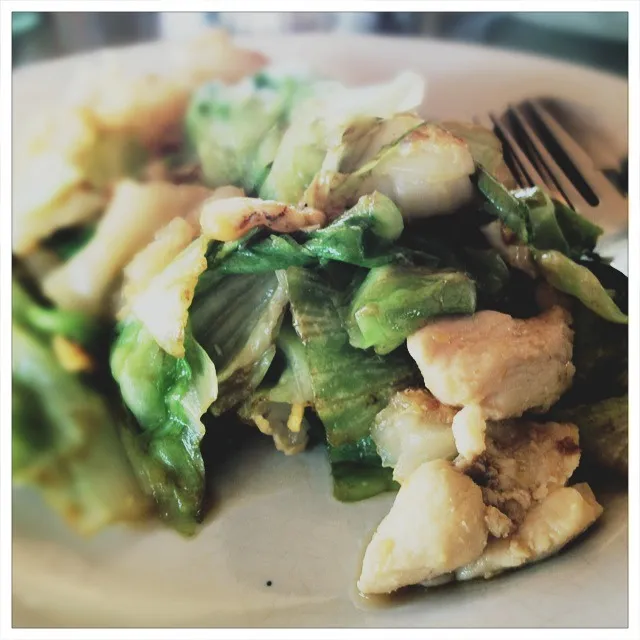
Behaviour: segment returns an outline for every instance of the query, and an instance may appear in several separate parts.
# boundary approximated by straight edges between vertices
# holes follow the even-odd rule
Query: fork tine
[[[531,100],[527,103],[555,138],[566,154],[569,160],[581,174],[585,181],[589,184],[599,200],[615,198],[623,201],[623,197],[599,171],[595,169],[593,161],[579,145],[564,129],[550,112],[538,101]]]
[[[522,168],[509,145],[504,141],[506,143],[503,147],[503,156],[510,172],[515,182],[519,188],[524,188],[531,185],[530,181]],[[484,115],[480,116],[475,116],[473,120],[477,124],[491,131],[495,131],[494,123],[488,115]]]
[[[492,112],[489,116],[495,127],[509,146],[512,153],[520,166],[528,176],[531,185],[537,185],[541,186],[545,185],[545,181],[536,168],[528,158],[507,128],[500,121]]]
[[[515,118],[521,128],[527,136],[533,148],[541,160],[546,166],[553,179],[568,201],[576,210],[580,209],[587,210],[592,207],[578,191],[570,180],[566,176],[564,171],[557,163],[551,154],[546,149],[544,144],[537,134],[529,124],[519,108],[514,106],[510,105],[509,109]]]

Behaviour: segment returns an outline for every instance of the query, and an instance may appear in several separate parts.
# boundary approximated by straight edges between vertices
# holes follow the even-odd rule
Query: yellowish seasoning
[[[73,373],[92,370],[94,365],[93,361],[87,352],[78,344],[60,335],[55,335],[52,341],[52,347],[57,359],[63,368],[68,371]]]

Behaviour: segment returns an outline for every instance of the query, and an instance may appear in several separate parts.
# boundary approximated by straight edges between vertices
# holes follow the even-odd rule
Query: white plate
[[[354,585],[363,548],[372,530],[387,511],[392,498],[388,495],[349,505],[333,501],[328,467],[322,449],[294,457],[281,456],[264,441],[234,458],[219,478],[217,507],[198,537],[187,541],[161,526],[138,531],[115,527],[90,540],[79,540],[29,492],[14,493],[13,580],[15,626],[294,626],[511,627],[580,626],[622,627],[627,625],[627,494],[603,491],[597,495],[607,508],[601,522],[589,535],[556,558],[527,569],[489,581],[444,588],[382,608],[367,606],[355,593]],[[534,95],[551,95],[586,107],[608,125],[611,147],[616,154],[625,153],[627,130],[627,85],[622,80],[591,70],[509,52],[433,41],[352,36],[308,36],[300,37],[252,38],[248,44],[279,60],[305,62],[322,73],[357,84],[387,78],[408,67],[425,74],[429,81],[426,112],[434,117],[463,118]],[[17,97],[37,78],[60,76],[68,60],[18,72],[15,84]],[[134,55],[145,55],[150,49],[137,47]]]

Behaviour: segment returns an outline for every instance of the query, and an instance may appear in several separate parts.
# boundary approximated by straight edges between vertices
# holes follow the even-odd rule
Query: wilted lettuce
[[[513,177],[504,160],[502,144],[498,137],[489,129],[473,123],[460,121],[448,121],[440,123],[442,127],[464,141],[468,146],[475,163],[481,166],[501,183],[515,188]]]
[[[579,405],[554,414],[554,419],[569,421],[577,425],[580,433],[580,445],[587,457],[602,467],[615,471],[623,476],[628,474],[628,394],[622,396],[607,398],[594,403]]]
[[[397,114],[379,125],[361,124],[363,130],[355,143],[358,148],[365,147],[365,153],[342,152],[351,162],[345,164],[343,158],[331,168],[324,167],[316,176],[304,196],[305,201],[333,215],[354,204],[361,196],[377,191],[389,197],[407,217],[425,217],[452,212],[472,200],[473,192],[470,178],[476,169],[471,154],[465,143],[437,125],[422,121],[413,114]],[[389,133],[396,137],[387,140]],[[353,162],[353,156],[358,157],[358,162]]]
[[[291,326],[287,325],[281,329],[276,343],[278,351],[274,365],[277,377],[275,382],[265,381],[243,405],[239,410],[240,415],[246,420],[253,423],[264,433],[271,436],[277,449],[287,454],[298,453],[306,447],[308,426],[304,416],[305,409],[314,405],[313,390],[304,346]]]
[[[361,447],[366,445],[363,441],[370,440],[370,430],[375,416],[395,391],[410,385],[415,376],[414,367],[405,354],[391,354],[384,357],[351,347],[348,342],[348,335],[341,323],[339,293],[321,275],[304,268],[289,268],[285,274],[290,300],[294,328],[304,345],[313,389],[315,409],[324,425],[331,458],[333,448],[341,448],[341,453],[332,458],[333,463],[356,461],[380,467],[373,446],[373,455],[363,459]]]
[[[128,422],[124,438],[130,459],[147,492],[155,499],[161,517],[183,534],[192,534],[200,518],[205,485],[204,468],[200,445],[205,430],[201,417],[217,396],[216,370],[210,358],[187,329],[184,343],[185,357],[177,358],[165,352],[141,323],[132,319],[123,324],[111,354],[111,371],[120,388],[123,400],[138,422]]]
[[[201,289],[196,296],[190,311],[190,318],[193,328],[194,335],[216,365],[220,387],[218,399],[212,409],[216,413],[220,413],[238,404],[248,396],[265,375],[274,352],[273,346],[281,324],[287,302],[287,294],[274,272],[223,276],[207,289]]]
[[[578,299],[588,308],[609,321],[623,324],[627,324],[628,316],[622,312],[594,274],[584,266],[576,263],[558,251],[534,251],[533,255],[536,263],[542,275],[553,287]]]
[[[138,177],[147,158],[144,150],[131,134],[124,132],[100,130],[87,118],[83,116],[67,120],[68,127],[45,132],[29,145],[19,148],[14,168],[16,180],[12,235],[14,252],[19,255],[27,254],[57,230],[72,226],[90,224],[106,204],[108,187],[121,177]],[[58,128],[48,123],[53,130]]]
[[[204,86],[193,96],[186,118],[187,135],[200,161],[205,182],[212,188],[230,184],[241,186],[249,193],[256,193],[266,177],[290,118],[291,110],[310,90],[308,80],[291,76],[282,76],[267,72],[263,72],[232,86],[216,82]]]
[[[119,440],[117,430],[118,416],[108,408],[106,399],[59,364],[46,338],[38,335],[24,324],[14,321],[12,329],[12,458],[14,483],[31,485],[42,493],[45,499],[74,528],[82,534],[91,534],[113,522],[137,520],[148,514],[149,504],[141,491]]]
[[[350,306],[347,323],[351,345],[362,349],[374,347],[377,354],[389,353],[401,345],[405,339],[426,324],[429,319],[442,315],[474,313],[476,303],[476,290],[474,282],[464,273],[458,272],[436,271],[423,267],[385,266],[371,269],[353,298]]]
[[[322,261],[332,260],[362,266],[371,266],[388,262],[393,259],[392,245],[400,236],[404,227],[401,213],[392,201],[384,195],[375,192],[370,195],[362,196],[354,206],[325,227],[309,234],[309,240],[303,245],[306,251]]]
[[[529,260],[533,259],[536,271],[555,288],[576,298],[595,313],[612,322],[627,323],[627,316],[622,312],[591,270],[578,262],[585,257],[590,258],[602,229],[584,218],[565,205],[552,199],[539,187],[514,191],[510,191],[482,168],[478,169],[477,186],[486,199],[485,209],[498,218],[518,239],[513,247],[523,246]]]
[[[12,279],[12,316],[15,322],[19,322],[41,337],[51,338],[59,335],[87,347],[92,347],[101,336],[104,328],[93,318],[81,312],[64,310],[45,305],[36,301],[17,280]]]
[[[423,100],[424,83],[420,77],[411,73],[403,73],[390,82],[366,87],[345,87],[337,83],[317,83],[314,87],[313,96],[296,107],[291,116],[291,123],[281,140],[270,171],[259,193],[262,198],[291,203],[298,203],[317,173],[321,170],[328,152],[335,146],[341,144],[344,135],[355,124],[375,118],[387,118],[396,113],[415,109]]]

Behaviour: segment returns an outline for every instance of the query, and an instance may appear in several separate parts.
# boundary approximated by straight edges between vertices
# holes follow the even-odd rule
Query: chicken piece
[[[489,578],[505,570],[518,567],[528,563],[539,561],[559,551],[570,541],[586,530],[602,514],[603,508],[598,502],[587,484],[579,484],[572,487],[563,487],[552,493],[542,502],[531,510],[517,532],[508,538],[490,540],[481,556],[456,570],[456,579],[461,580],[468,580],[479,577]]]
[[[280,233],[291,233],[295,231],[322,226],[326,221],[326,216],[322,211],[307,207],[301,208],[278,202],[256,198],[234,197],[220,200],[214,199],[207,200],[202,206],[200,220],[203,233],[211,239],[222,241],[231,241],[239,239],[254,227],[263,226]]]
[[[496,538],[503,538],[509,535],[514,529],[514,523],[503,513],[498,509],[490,505],[487,509],[485,516],[485,520],[489,533]]]
[[[475,405],[469,405],[456,413],[452,423],[452,429],[456,448],[461,457],[469,460],[473,460],[483,452],[486,446],[485,442],[486,422],[483,417],[481,409]]]
[[[453,459],[457,453],[451,425],[456,412],[454,408],[443,405],[424,389],[407,389],[394,395],[385,409],[378,413],[371,431],[371,435],[384,466],[393,468],[393,479],[402,484],[422,463],[437,459]]]
[[[477,405],[487,420],[521,416],[526,410],[547,411],[571,384],[575,370],[571,361],[573,333],[569,327],[570,317],[567,311],[559,307],[555,307],[531,319],[515,319],[508,315],[493,311],[482,311],[468,317],[450,318],[433,321],[407,339],[408,350],[420,368],[426,387],[443,403],[456,406]]]
[[[404,586],[416,584],[447,574],[479,557],[486,545],[488,534],[485,518],[485,509],[480,488],[447,461],[435,460],[424,464],[414,471],[401,487],[389,513],[380,524],[366,550],[358,587],[363,594],[389,593]]]
[[[474,460],[456,459],[456,466],[467,474],[481,487],[485,503],[499,509],[517,525],[523,521],[527,512],[534,505],[545,498],[552,492],[564,486],[577,467],[580,459],[580,452],[577,426],[554,422],[543,424],[519,420],[487,424],[486,451]]]
[[[122,270],[133,257],[153,239],[155,232],[176,217],[184,217],[213,193],[200,185],[184,185],[180,186],[159,182],[140,184],[130,180],[123,180],[116,185],[113,198],[90,242],[69,260],[49,275],[44,282],[44,293],[61,308],[83,311],[94,314],[103,313],[111,292],[116,285]]]

